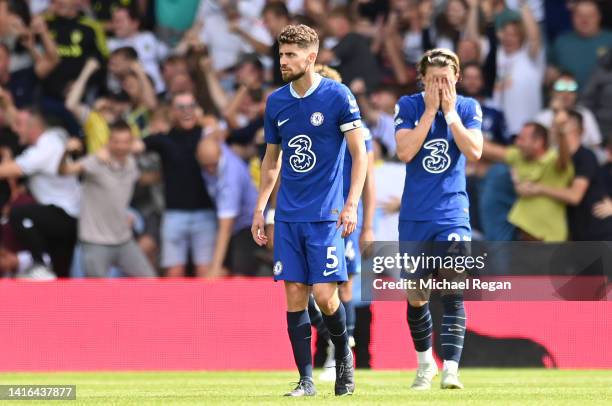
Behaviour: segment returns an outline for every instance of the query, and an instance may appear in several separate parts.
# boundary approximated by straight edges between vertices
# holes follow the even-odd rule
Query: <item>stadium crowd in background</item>
[[[0,0],[0,201],[3,217],[0,241],[0,271],[3,276],[51,277],[56,276],[152,275],[217,277],[225,275],[271,275],[271,253],[254,245],[247,234],[264,150],[263,119],[266,97],[282,84],[276,37],[287,23],[303,23],[315,28],[322,39],[318,62],[336,68],[353,92],[375,142],[377,205],[375,232],[377,239],[396,239],[402,167],[396,157],[394,111],[398,96],[422,89],[414,65],[428,48],[445,47],[457,52],[463,65],[459,93],[479,99],[483,110],[483,134],[487,140],[482,161],[467,164],[473,237],[489,240],[599,240],[612,238],[612,39],[611,2],[593,0],[183,0]],[[138,268],[146,256],[151,267]]]

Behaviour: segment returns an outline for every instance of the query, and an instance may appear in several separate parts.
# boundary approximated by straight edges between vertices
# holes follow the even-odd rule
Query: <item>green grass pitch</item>
[[[291,382],[296,380],[296,374],[291,372],[105,372],[45,373],[0,373],[0,384],[24,385],[29,384],[77,384],[77,401],[38,401],[0,402],[0,404],[67,405],[285,405],[299,404],[318,405],[322,404],[379,405],[539,405],[545,404],[582,406],[591,404],[612,405],[612,370],[493,369],[465,369],[460,371],[466,390],[439,390],[439,376],[434,381],[434,388],[428,392],[416,392],[408,390],[415,371],[370,371],[358,370],[356,375],[357,389],[352,397],[338,398],[333,397],[333,384],[317,382],[318,395],[314,398],[302,399],[284,398],[280,395],[292,388]]]

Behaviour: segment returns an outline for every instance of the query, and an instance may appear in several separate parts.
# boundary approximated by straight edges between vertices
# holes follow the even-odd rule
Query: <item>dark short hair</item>
[[[461,65],[461,71],[465,72],[464,71],[469,68],[474,68],[478,69],[482,74],[483,70],[483,69],[481,65],[477,62],[471,61],[472,62],[467,62]]]
[[[547,128],[541,124],[537,122],[530,121],[528,122],[523,125],[528,126],[529,126],[533,128],[533,135],[537,138],[541,139],[544,143],[545,147],[549,147],[549,133]]]
[[[289,19],[290,15],[287,7],[285,3],[281,1],[272,1],[267,3],[263,9],[261,14],[263,15],[268,12],[273,14],[279,18],[285,18]]]
[[[137,9],[134,7],[123,5],[119,5],[115,7],[114,7],[112,11],[113,14],[118,11],[125,11],[130,19],[136,21],[140,21],[140,15]]]
[[[115,132],[125,131],[132,132],[132,128],[131,127],[126,121],[122,119],[118,119],[109,126],[110,132],[111,134]]]
[[[121,47],[113,51],[110,55],[111,57],[119,55],[122,56],[127,59],[133,61],[138,59],[138,55],[136,50],[132,47],[127,46],[125,47]]]

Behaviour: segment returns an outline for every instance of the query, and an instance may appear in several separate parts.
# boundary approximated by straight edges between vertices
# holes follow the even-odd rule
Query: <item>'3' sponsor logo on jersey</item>
[[[295,149],[293,154],[289,158],[289,162],[292,168],[295,172],[304,173],[309,171],[316,165],[316,156],[312,150],[312,140],[306,135],[298,135],[289,140],[288,146]]]
[[[428,172],[436,174],[444,172],[451,165],[451,159],[447,152],[449,147],[448,141],[440,138],[441,139],[434,139],[429,141],[424,144],[423,148],[428,151],[428,154],[422,161],[423,168]]]

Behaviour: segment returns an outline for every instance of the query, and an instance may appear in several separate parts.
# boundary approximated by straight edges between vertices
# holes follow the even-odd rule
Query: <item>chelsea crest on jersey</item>
[[[345,149],[344,133],[362,126],[360,114],[356,100],[348,88],[344,85],[317,75],[312,87],[301,98],[289,83],[270,95],[267,101],[264,119],[265,141],[270,144],[280,144],[282,151],[281,184],[277,200],[276,219],[280,221],[301,222],[336,221],[343,207],[343,168]]]

